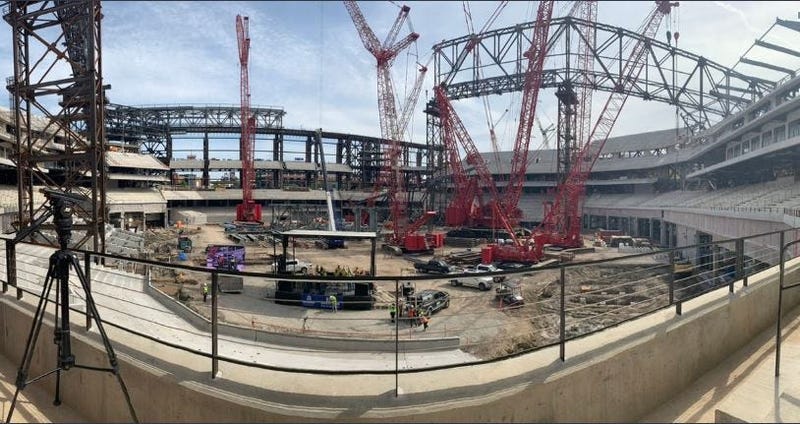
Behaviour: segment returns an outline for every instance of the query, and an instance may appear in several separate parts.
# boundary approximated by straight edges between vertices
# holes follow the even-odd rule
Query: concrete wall
[[[339,376],[282,373],[235,366],[224,366],[224,379],[210,380],[206,359],[127,336],[125,350],[138,359],[122,356],[122,371],[141,421],[236,421],[240,422],[275,421],[473,421],[635,421],[667,401],[774,323],[777,306],[777,271],[770,269],[750,278],[750,287],[739,286],[733,295],[722,289],[684,304],[681,317],[668,309],[567,344],[567,362],[559,362],[556,347],[494,363],[399,376],[402,396],[394,397],[394,376],[367,375]],[[64,400],[83,416],[96,421],[129,421],[116,380],[107,373],[71,369],[62,379]],[[19,361],[30,324],[30,308],[8,296],[0,297],[0,349],[13,362]],[[73,348],[81,363],[104,364],[105,355],[95,340],[96,334],[74,329]],[[50,328],[44,327],[34,359],[31,376],[51,367],[56,357]],[[797,259],[788,269],[788,283],[800,280]],[[800,304],[800,291],[787,292],[786,307]]]

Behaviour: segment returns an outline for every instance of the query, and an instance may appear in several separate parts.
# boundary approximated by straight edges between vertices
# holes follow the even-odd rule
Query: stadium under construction
[[[13,405],[35,377],[56,368],[58,382],[44,386],[64,407],[46,407],[34,397],[17,407],[19,416],[92,421],[560,421],[797,421],[797,391],[788,375],[800,369],[798,336],[800,294],[790,290],[800,274],[800,106],[795,45],[800,21],[778,18],[732,68],[677,47],[678,33],[662,36],[678,3],[657,0],[637,31],[596,22],[598,2],[576,2],[557,17],[553,2],[536,2],[536,20],[504,28],[489,29],[437,43],[404,103],[398,99],[391,78],[392,60],[419,37],[402,31],[412,9],[403,7],[381,44],[355,1],[343,2],[368,57],[376,60],[380,137],[353,134],[344,129],[287,128],[284,107],[250,105],[248,17],[236,16],[242,104],[183,104],[131,106],[109,102],[102,73],[100,0],[7,2],[2,13],[13,34],[14,75],[7,80],[12,108],[0,110],[0,226],[5,234],[0,269],[0,347],[16,370],[3,368],[4,402]],[[514,150],[480,152],[456,110],[457,101],[513,93],[520,97]],[[611,133],[629,98],[664,103],[675,109],[671,128],[624,135]],[[536,122],[539,97],[557,97],[558,119],[549,130]],[[424,111],[426,139],[414,141],[405,136],[411,114]],[[429,64],[433,75],[433,93],[416,107]],[[60,272],[59,254],[68,251],[77,269]],[[533,135],[554,139],[553,148],[534,149]],[[39,322],[56,343],[36,343]],[[744,395],[770,401],[751,408],[741,406]],[[757,59],[760,48],[776,60]],[[67,67],[70,77],[49,70]],[[56,319],[40,311],[53,306]],[[107,370],[120,382],[102,378]]]

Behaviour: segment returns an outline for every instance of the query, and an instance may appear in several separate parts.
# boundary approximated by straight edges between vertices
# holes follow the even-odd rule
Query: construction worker
[[[396,307],[395,303],[391,303],[389,306],[389,310],[391,321],[393,324],[395,322],[395,318],[397,310]]]
[[[203,283],[202,290],[203,296],[203,300],[205,304],[207,300],[208,292],[209,292],[207,283]]]
[[[329,297],[329,301],[331,305],[331,308],[334,313],[337,311],[337,299],[335,295],[333,294],[332,293]]]
[[[428,327],[430,319],[426,313],[422,312],[421,315],[420,319],[423,326],[423,331],[426,331]]]

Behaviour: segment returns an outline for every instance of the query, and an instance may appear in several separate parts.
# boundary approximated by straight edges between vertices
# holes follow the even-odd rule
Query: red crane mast
[[[657,1],[655,9],[650,13],[639,31],[644,37],[636,42],[615,84],[615,91],[610,94],[585,144],[579,153],[571,169],[563,182],[557,188],[553,206],[547,210],[543,221],[534,233],[538,243],[548,243],[563,247],[579,247],[583,245],[581,235],[582,204],[585,196],[585,187],[591,171],[610,134],[634,84],[645,66],[647,40],[653,38],[663,19],[678,2]]]
[[[408,210],[409,199],[404,187],[404,179],[400,162],[402,147],[399,142],[408,120],[402,117],[402,128],[398,119],[397,102],[391,78],[391,67],[398,54],[412,44],[420,35],[413,31],[400,40],[396,41],[402,26],[408,17],[410,7],[403,5],[383,44],[378,40],[355,1],[344,1],[345,6],[355,25],[364,46],[376,58],[378,104],[381,133],[382,138],[389,141],[388,149],[383,153],[383,163],[377,179],[372,199],[376,197],[382,187],[387,187],[387,200],[393,225],[393,232],[389,241],[391,245],[398,246],[405,251],[428,251],[429,247],[425,236],[414,233],[431,218],[433,212],[426,212],[417,222],[409,223]],[[421,88],[421,79],[417,80]],[[423,67],[423,73],[428,67]]]
[[[444,141],[454,182],[454,192],[445,212],[445,224],[452,227],[464,226],[483,226],[492,221],[483,219],[487,211],[489,215],[495,215],[490,209],[484,206],[480,191],[478,178],[468,177],[461,164],[461,159],[458,145],[453,138],[446,135]],[[468,29],[470,31],[471,37],[457,58],[454,68],[460,67],[469,55],[479,43],[481,36],[494,22],[508,3],[508,1],[500,1],[492,14],[476,34],[473,24],[469,2],[463,0],[462,4]],[[495,148],[497,143],[492,122],[488,102],[484,96],[484,106],[489,126],[492,144]],[[480,76],[480,58],[476,53],[475,57]],[[443,82],[445,86],[451,82],[454,75]]]
[[[241,169],[242,203],[236,208],[236,220],[244,222],[261,222],[261,205],[254,202],[253,197],[253,189],[255,182],[254,160],[255,140],[255,117],[251,115],[249,80],[249,51],[250,47],[249,24],[249,17],[237,15],[236,24],[240,69],[240,86],[241,108],[240,114],[241,124],[240,151]]]
[[[524,183],[528,159],[529,147],[542,77],[542,70],[547,51],[548,34],[554,5],[554,1],[541,1],[537,13],[537,20],[534,28],[531,46],[524,54],[528,61],[523,90],[518,129],[515,141],[514,150],[509,177],[509,181],[502,199],[502,208],[511,222],[516,224],[521,216],[518,206]]]

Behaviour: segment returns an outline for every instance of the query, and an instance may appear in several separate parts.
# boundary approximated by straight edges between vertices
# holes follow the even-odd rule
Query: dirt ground
[[[511,277],[521,283],[526,306],[518,309],[502,308],[493,290],[483,292],[470,288],[451,286],[446,279],[413,282],[416,290],[435,289],[447,291],[450,295],[450,307],[433,315],[430,329],[423,333],[417,327],[404,327],[403,337],[426,337],[459,336],[465,350],[482,357],[492,357],[555,342],[559,333],[559,270],[530,270]],[[334,318],[329,311],[274,304],[273,300],[275,281],[248,277],[245,281],[245,291],[240,294],[221,294],[220,299],[220,316],[223,321],[277,332],[300,333],[342,337],[394,337],[394,326],[388,319],[387,305],[394,302],[395,283],[391,282],[376,283],[375,309],[368,311],[340,311]],[[614,313],[619,307],[621,294],[632,296],[630,288],[619,291],[616,287],[615,270],[587,268],[568,277],[568,310],[573,307],[574,322],[568,327],[568,335],[589,332],[600,324],[607,325],[650,306],[645,299],[637,298],[635,306],[626,312]],[[324,250],[300,241],[289,249],[298,259],[332,270],[337,266],[368,269],[370,261],[370,241],[348,241],[346,249]],[[180,289],[186,304],[200,313],[210,317],[210,302],[203,302],[200,282],[210,282],[210,274],[183,273],[176,284],[158,280],[158,286],[168,294],[175,295]],[[204,264],[204,247],[209,244],[231,244],[220,225],[204,225],[192,236],[194,248],[189,260],[200,266]],[[376,257],[377,276],[397,276],[416,275],[411,258],[385,255],[379,248]],[[246,246],[246,271],[271,272],[272,253],[280,253],[271,247]],[[576,262],[623,256],[614,249],[598,248],[596,252],[576,256]],[[445,247],[429,255],[420,255],[413,259],[425,260],[465,249]],[[624,266],[646,269],[655,265],[651,259],[646,258]],[[586,322],[587,313],[603,315],[595,322]],[[615,289],[608,291],[597,291],[605,284]],[[478,245],[472,251],[481,251]],[[622,302],[634,303],[631,299]]]

